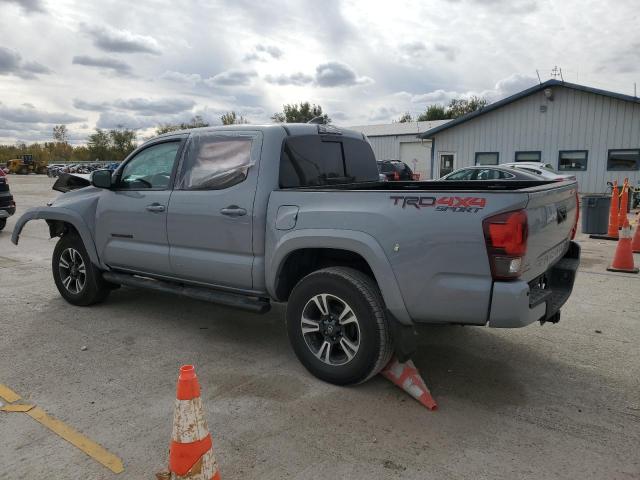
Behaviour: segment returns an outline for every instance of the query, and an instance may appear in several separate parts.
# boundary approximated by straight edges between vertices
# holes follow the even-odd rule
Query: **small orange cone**
[[[621,198],[618,217],[618,228],[620,229],[624,227],[624,223],[627,219],[627,215],[629,196],[629,189],[628,178],[625,178],[624,181],[621,193]]]
[[[634,262],[631,243],[631,230],[627,219],[626,218],[622,229],[612,264],[606,269],[610,271],[632,273],[638,273],[639,269],[634,267]]]
[[[401,363],[394,357],[382,371],[381,374],[386,378],[402,389],[428,409],[433,411],[437,409],[437,405],[425,383],[411,360],[409,360],[405,363]]]
[[[172,436],[169,459],[169,468],[172,480],[186,479],[195,480],[220,480],[220,475],[217,463],[213,451],[212,440],[203,414],[199,383],[193,365],[186,365],[181,367],[177,385],[177,393],[175,406]]]
[[[632,242],[631,246],[633,254],[634,253],[640,253],[640,218],[637,223],[635,233]]]

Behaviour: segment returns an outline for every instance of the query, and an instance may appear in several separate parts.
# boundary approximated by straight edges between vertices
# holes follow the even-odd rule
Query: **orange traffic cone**
[[[625,178],[624,181],[621,194],[621,198],[619,211],[618,218],[618,227],[619,229],[623,228],[624,223],[627,219],[628,204],[629,198],[629,189],[628,178]]]
[[[614,179],[611,198],[608,229],[607,233],[603,235],[599,234],[591,234],[589,238],[611,240],[618,240],[619,234],[618,232],[619,228],[618,223],[619,211],[619,197],[617,181]]]
[[[639,269],[635,268],[632,250],[631,229],[626,218],[624,225],[621,231],[620,238],[615,252],[614,259],[610,267],[606,268],[609,271],[632,273],[638,273]]]
[[[402,389],[428,409],[433,411],[437,409],[437,405],[425,383],[411,360],[409,360],[405,363],[401,363],[394,357],[382,371],[381,374],[386,378]]]
[[[631,244],[631,248],[633,253],[640,253],[640,217],[637,223],[635,233]]]
[[[199,383],[193,365],[186,365],[181,367],[177,385],[177,392],[169,459],[169,468],[172,480],[186,479],[195,480],[220,480],[220,475],[218,467],[213,451],[212,440],[203,414]]]

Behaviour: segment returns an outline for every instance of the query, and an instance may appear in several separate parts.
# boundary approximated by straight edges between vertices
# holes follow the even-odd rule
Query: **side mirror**
[[[103,188],[111,188],[112,184],[112,175],[111,171],[106,169],[96,170],[92,173],[91,178],[91,183],[94,187]]]

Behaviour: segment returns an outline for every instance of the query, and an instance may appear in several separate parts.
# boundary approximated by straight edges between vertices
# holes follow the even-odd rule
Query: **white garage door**
[[[407,164],[412,169],[414,173],[420,173],[420,180],[430,179],[430,158],[431,150],[428,146],[424,145],[420,142],[404,142],[400,144],[400,160]]]

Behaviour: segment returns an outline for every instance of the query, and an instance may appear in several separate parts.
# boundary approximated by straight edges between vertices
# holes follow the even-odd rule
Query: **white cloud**
[[[95,46],[104,51],[122,53],[149,53],[159,55],[161,52],[157,41],[152,37],[133,33],[127,30],[120,30],[107,26],[100,26],[83,24],[81,27],[88,35],[92,37]]]
[[[3,33],[0,43],[0,91],[7,106],[37,113],[55,113],[83,119],[88,128],[76,129],[79,135],[99,125],[127,123],[151,134],[155,122],[166,123],[202,113],[210,122],[218,122],[221,114],[232,109],[254,122],[265,122],[286,103],[308,102],[319,104],[335,120],[345,125],[395,120],[402,112],[420,113],[429,103],[447,103],[451,98],[482,94],[494,101],[536,84],[536,68],[544,81],[555,64],[561,66],[566,80],[629,94],[638,76],[637,0],[618,0],[614,9],[606,2],[591,0],[435,0],[425,3],[397,0],[391,4],[350,0],[330,2],[292,2],[285,0],[219,0],[215,2],[179,3],[157,0],[95,2],[36,0],[0,0]],[[0,141],[22,138],[51,138],[47,124],[5,121],[0,128]]]

